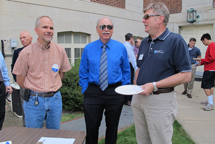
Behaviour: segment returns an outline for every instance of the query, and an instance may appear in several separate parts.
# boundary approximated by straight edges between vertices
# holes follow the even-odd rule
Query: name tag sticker
[[[141,54],[140,53],[139,58],[138,60],[142,60],[144,55],[145,54]]]
[[[52,70],[55,72],[57,72],[59,68],[60,67],[56,64],[55,63],[52,67]]]

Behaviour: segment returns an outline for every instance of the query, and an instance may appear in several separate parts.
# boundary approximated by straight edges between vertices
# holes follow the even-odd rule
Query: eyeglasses
[[[104,30],[107,26],[108,31],[109,30],[113,29],[113,25],[101,25],[98,27],[102,30]]]
[[[147,14],[145,15],[144,15],[143,19],[147,20],[149,17],[156,16],[161,16],[159,15],[151,15]]]

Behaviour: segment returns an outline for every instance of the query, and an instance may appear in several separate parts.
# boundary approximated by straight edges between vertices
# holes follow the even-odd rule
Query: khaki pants
[[[135,126],[137,143],[140,144],[172,144],[171,139],[172,139],[173,131],[173,123],[174,123],[177,111],[177,106],[176,95],[174,91],[169,93],[164,93],[157,95],[151,95],[147,96],[143,95],[135,95],[133,96],[132,105],[131,103],[132,108]]]
[[[187,83],[184,84],[184,88],[187,92],[187,94],[192,94],[192,89],[193,91],[195,77],[196,71],[196,65],[194,64],[191,65],[192,69],[192,72],[191,81]]]

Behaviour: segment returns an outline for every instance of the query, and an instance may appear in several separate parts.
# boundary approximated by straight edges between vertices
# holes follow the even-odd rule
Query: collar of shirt
[[[165,40],[168,36],[170,33],[170,32],[167,27],[166,30],[158,37],[153,40],[153,41],[158,39],[161,40]],[[147,39],[148,43],[150,41],[152,41],[150,34]]]
[[[109,40],[108,43],[104,44],[99,38],[98,42],[98,46],[102,49],[103,47],[101,46],[106,45],[106,49],[107,48],[111,49],[112,39]]]
[[[36,43],[39,49],[41,49],[41,51],[48,49],[50,52],[51,41],[50,44],[46,47],[44,46],[40,43],[39,42],[37,39]]]

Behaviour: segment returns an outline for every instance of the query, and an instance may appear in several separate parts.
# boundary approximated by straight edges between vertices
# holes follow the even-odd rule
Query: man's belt
[[[168,93],[174,91],[174,88],[172,87],[170,88],[160,88],[156,91],[152,93],[156,95],[159,94],[164,93]]]
[[[56,92],[51,92],[43,93],[39,93],[37,94],[38,96],[43,97],[51,97],[56,93],[59,91],[54,91]],[[35,96],[36,96],[36,94],[37,93],[30,93],[30,95]]]
[[[117,87],[121,85],[123,83],[118,82],[120,83],[110,84],[108,84],[109,89],[111,87]],[[89,83],[89,85],[96,86],[94,87],[100,88],[100,85]]]

